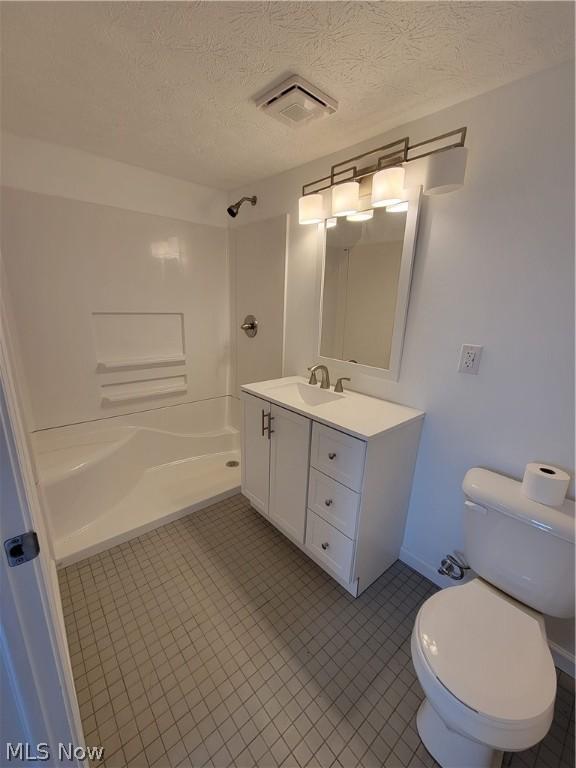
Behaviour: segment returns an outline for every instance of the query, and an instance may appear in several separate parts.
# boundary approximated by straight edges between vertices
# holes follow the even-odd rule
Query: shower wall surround
[[[282,377],[283,367],[284,337],[284,306],[287,235],[288,222],[285,213],[271,218],[248,224],[235,220],[229,231],[229,242],[232,291],[232,329],[233,351],[231,393],[238,397],[241,384]],[[258,331],[255,337],[248,337],[240,327],[248,313],[254,315],[258,323]]]
[[[141,170],[126,166],[121,202],[137,210],[118,207],[111,186],[118,188],[118,164],[85,155],[84,165],[98,161],[100,189],[88,178],[93,169],[76,165],[76,186],[55,175],[52,189],[69,195],[74,188],[80,199],[5,186],[2,191],[2,248],[17,345],[30,403],[31,429],[43,429],[164,406],[226,396],[229,392],[230,360],[230,294],[224,198],[219,194],[220,207],[215,211],[214,190],[206,190],[207,207],[185,208],[180,202],[180,192],[203,201],[196,186],[173,180],[175,205],[170,204],[170,179],[159,177],[158,210],[198,219],[193,221],[154,213],[154,199],[141,191]],[[3,182],[33,187],[35,178],[22,163],[3,176]],[[14,139],[5,152],[14,147],[19,150],[22,142]],[[40,152],[43,163],[49,152]]]

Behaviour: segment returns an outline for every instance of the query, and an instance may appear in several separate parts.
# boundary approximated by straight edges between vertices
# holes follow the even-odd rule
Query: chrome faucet
[[[340,377],[342,378],[338,378],[336,384],[334,388],[334,392],[339,393],[343,393],[344,391],[342,383],[344,381],[351,381],[351,378],[347,377]]]
[[[320,389],[330,389],[330,381],[329,372],[326,366],[322,364],[318,364],[308,368],[311,375],[308,383],[314,385],[318,383],[317,381],[316,372],[320,371],[322,375],[321,380]]]

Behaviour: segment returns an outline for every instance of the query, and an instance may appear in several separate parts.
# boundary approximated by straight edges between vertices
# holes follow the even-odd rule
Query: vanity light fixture
[[[320,194],[310,194],[299,199],[299,224],[319,224],[325,219],[324,204],[324,197]]]
[[[463,186],[467,159],[467,147],[461,146],[434,155],[429,158],[424,189],[424,193],[428,195],[435,195],[447,193],[457,190]]]
[[[348,216],[357,212],[359,207],[359,190],[360,186],[357,181],[349,181],[335,185],[332,189],[332,208],[331,212],[333,217]]]
[[[328,229],[333,228],[337,226],[337,218],[335,217],[331,217],[326,219],[326,224],[325,222],[326,229]]]
[[[351,214],[346,217],[347,221],[354,222],[363,222],[372,219],[374,214],[374,210],[368,209],[369,210],[364,210]]]
[[[402,192],[404,188],[404,180],[405,172],[403,166],[395,166],[376,172],[372,178],[372,183],[371,204],[374,208],[390,206],[402,202]]]
[[[315,197],[324,190],[331,190],[332,200],[331,217],[351,216],[359,212],[359,180],[372,177],[371,207],[384,207],[388,210],[394,207],[394,212],[405,210],[405,201],[398,195],[404,184],[404,165],[412,161],[428,157],[428,171],[423,194],[442,194],[459,188],[463,184],[467,151],[465,147],[467,128],[463,127],[414,144],[406,137],[355,156],[332,166],[329,175],[303,185],[300,204],[309,197]],[[304,220],[301,214],[299,223],[318,223],[315,216]]]

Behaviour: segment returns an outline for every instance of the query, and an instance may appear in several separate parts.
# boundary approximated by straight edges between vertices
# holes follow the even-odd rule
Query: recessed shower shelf
[[[175,355],[119,359],[99,360],[97,363],[97,371],[101,372],[108,371],[112,371],[136,368],[145,368],[185,364],[185,357],[183,353]]]
[[[165,386],[154,388],[150,388],[146,390],[132,390],[131,392],[103,394],[101,400],[102,404],[110,404],[130,401],[151,398],[160,397],[170,395],[183,394],[187,392],[187,384],[174,384],[176,385]]]

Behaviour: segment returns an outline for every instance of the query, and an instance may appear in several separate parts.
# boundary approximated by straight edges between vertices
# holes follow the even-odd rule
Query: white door
[[[285,269],[287,227],[286,214],[272,218],[234,227],[230,232],[230,246],[235,287],[233,312],[236,340],[236,385],[282,377],[283,363]],[[258,323],[257,336],[249,337],[240,327],[248,313],[254,315]]]
[[[269,515],[272,522],[299,543],[304,544],[308,477],[311,420],[276,405],[271,405],[271,428],[272,426],[270,465],[270,496]]]
[[[270,411],[270,403],[261,399],[243,392],[241,396],[242,408],[242,453],[241,458],[242,492],[248,499],[254,508],[263,514],[268,516],[269,498],[270,466],[270,431],[269,427]]]
[[[26,434],[21,419],[4,337],[0,328],[0,561],[2,625],[0,629],[0,764],[30,764],[26,757],[42,759],[42,765],[52,766],[63,765],[58,753],[60,743],[65,745],[66,755],[69,743],[79,749],[74,760],[65,764],[76,766],[84,765],[84,759],[80,756],[83,745],[82,731],[64,632],[55,568],[45,527],[26,442]],[[37,557],[10,568],[4,542],[31,530],[36,530],[41,549]]]

